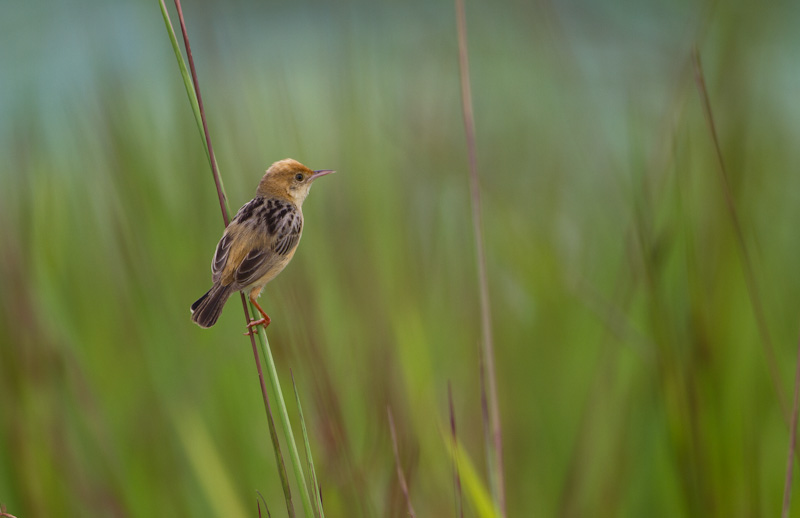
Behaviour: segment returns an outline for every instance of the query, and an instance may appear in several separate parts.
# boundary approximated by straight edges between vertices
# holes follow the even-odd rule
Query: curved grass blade
[[[312,503],[314,506],[315,515],[320,518],[324,518],[324,512],[322,504],[321,494],[314,466],[308,435],[301,404],[295,381],[293,374],[290,369],[291,376],[299,414],[307,459],[307,465],[310,471],[312,488],[314,499]]]

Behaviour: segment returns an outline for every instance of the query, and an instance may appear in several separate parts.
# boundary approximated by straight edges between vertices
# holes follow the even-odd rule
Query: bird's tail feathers
[[[215,284],[212,288],[191,306],[192,320],[201,327],[206,328],[213,326],[218,319],[227,300],[232,292],[230,286],[224,286],[220,284]]]

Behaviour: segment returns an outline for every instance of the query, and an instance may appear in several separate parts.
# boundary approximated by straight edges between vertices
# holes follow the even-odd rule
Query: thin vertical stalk
[[[788,518],[789,516],[791,497],[791,489],[793,477],[793,472],[794,460],[796,450],[797,432],[798,414],[800,411],[800,338],[798,344],[794,385],[794,391],[793,406],[790,430],[790,437],[787,458],[787,462],[785,482],[783,498],[782,518]]]
[[[314,513],[311,500],[298,450],[289,418],[287,409],[280,385],[275,364],[267,336],[263,326],[260,326],[258,336],[267,367],[268,377],[277,402],[279,419],[289,451],[296,482],[299,489],[304,512],[307,517],[313,517]]]
[[[314,505],[315,517],[324,518],[324,511],[322,503],[321,491],[320,491],[312,456],[311,448],[300,399],[293,374],[290,369],[290,373],[300,419],[308,468],[310,473],[310,480],[313,490],[313,499],[312,504]]]
[[[272,413],[257,347],[254,333],[250,333],[250,340],[254,356],[257,366],[259,381],[268,418],[269,430],[281,482],[287,507],[287,513],[290,518],[295,518],[295,513],[291,491],[286,471],[285,464]],[[250,319],[248,312],[246,299],[243,293],[240,292],[246,319],[249,325]],[[282,395],[279,398],[279,407],[282,400]]]
[[[260,503],[258,499],[257,500],[257,505],[258,509],[259,517],[261,517],[261,513],[260,504],[263,503],[267,514],[267,518],[271,518],[271,514],[269,510],[268,506],[263,496],[260,491],[256,490],[257,495],[260,499]]]
[[[745,280],[765,354],[773,387],[777,395],[785,423],[789,421],[789,413],[785,395],[780,384],[780,377],[775,354],[758,286],[756,280],[750,252],[745,240],[744,234],[736,206],[726,166],[724,161],[702,69],[698,49],[694,46],[692,53],[695,81],[699,92],[704,114],[709,130],[718,164],[718,169],[724,197],[742,259]]]
[[[397,476],[404,496],[406,501],[408,514],[411,518],[416,518],[416,516],[410,497],[409,491],[399,457],[399,451],[397,438],[396,434],[395,425],[390,407],[387,406],[387,411],[394,456],[395,457]]]
[[[492,491],[495,501],[503,516],[506,516],[506,507],[503,468],[503,453],[501,424],[498,399],[490,303],[484,241],[482,227],[480,190],[476,154],[475,129],[469,72],[466,20],[464,0],[455,0],[457,21],[462,108],[469,160],[472,222],[473,226],[480,295],[482,339],[482,345],[488,388],[488,406],[491,430],[491,441],[493,448],[492,462],[489,467]]]
[[[183,15],[180,0],[174,1],[177,10],[188,61],[199,111],[201,115],[201,120],[203,133],[205,140],[219,201],[221,211],[225,227],[227,227],[230,221],[227,205],[227,200],[222,185],[215,156],[213,149],[205,115],[203,103],[196,71],[186,29]]]
[[[450,427],[452,443],[452,447],[455,453],[453,456],[453,468],[456,516],[458,518],[463,518],[463,506],[462,489],[458,459],[458,448],[456,428],[456,422],[453,401],[451,383],[448,380],[448,399],[450,419]]]

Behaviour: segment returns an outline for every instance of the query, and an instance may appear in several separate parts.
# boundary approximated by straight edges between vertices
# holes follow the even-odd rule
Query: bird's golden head
[[[335,172],[331,170],[312,170],[295,160],[291,159],[285,159],[273,163],[266,172],[258,186],[257,194],[263,196],[276,196],[289,199],[298,205],[302,204],[310,189],[312,183],[316,178]]]

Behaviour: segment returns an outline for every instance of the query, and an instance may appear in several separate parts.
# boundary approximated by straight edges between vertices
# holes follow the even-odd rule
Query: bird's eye
[[[295,180],[299,182],[302,181],[303,181],[304,177],[303,174],[299,173],[295,175]]]

